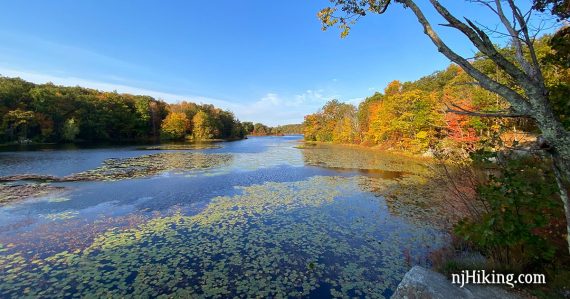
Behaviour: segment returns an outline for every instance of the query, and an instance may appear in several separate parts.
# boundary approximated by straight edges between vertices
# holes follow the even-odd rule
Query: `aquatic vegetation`
[[[52,198],[48,198],[47,201],[52,203],[65,202],[71,200],[70,198],[64,197],[50,197]]]
[[[156,218],[130,229],[111,229],[97,237],[89,247],[64,251],[42,258],[37,255],[27,256],[24,252],[7,250],[0,255],[0,296],[67,297],[153,297],[164,295],[175,297],[295,297],[322,294],[326,296],[381,298],[389,295],[408,268],[402,256],[404,249],[411,248],[416,255],[426,254],[427,245],[436,248],[442,243],[442,236],[435,230],[408,225],[389,215],[381,199],[361,190],[362,177],[326,177],[316,176],[304,181],[284,183],[267,183],[240,188],[241,194],[214,198],[203,211],[195,215],[177,214]]]
[[[138,149],[143,150],[197,150],[214,149],[218,149],[223,147],[219,145],[214,143],[187,143],[185,144],[163,144],[154,146],[142,147]]]
[[[0,206],[6,204],[14,202],[25,199],[31,197],[35,197],[44,195],[55,192],[60,192],[64,190],[64,187],[55,186],[44,183],[0,183]]]
[[[197,170],[204,170],[227,165],[233,160],[233,155],[227,154],[211,154],[188,152],[163,152],[160,153],[120,159],[108,159],[104,161],[102,165],[97,168],[74,174],[63,177],[29,174],[4,176],[0,177],[0,182],[7,182],[31,180],[36,181],[62,182],[81,181],[111,181],[115,180],[148,177],[171,171],[178,172],[185,172]],[[11,187],[11,185],[0,185],[0,187],[5,186]],[[40,186],[48,186],[46,185],[37,185]],[[0,193],[4,190],[0,189]]]
[[[368,191],[383,197],[391,214],[405,219],[409,222],[419,226],[430,226],[445,229],[449,229],[451,224],[459,219],[449,211],[449,202],[444,199],[450,195],[445,193],[446,189],[436,185],[436,182],[417,175],[407,175],[396,181],[395,180],[373,177],[360,177],[360,186],[364,191]]]
[[[146,177],[156,175],[164,172],[173,171],[187,172],[187,171],[208,169],[228,164],[232,159],[232,155],[226,154],[211,154],[180,152],[171,152],[167,153],[161,153],[122,159],[109,159],[104,161],[102,166],[97,168],[65,177],[63,181],[111,180],[115,180]]]
[[[40,215],[44,218],[54,221],[61,220],[65,220],[69,219],[74,218],[78,215],[78,212],[74,211],[64,211],[66,212],[54,213]]]
[[[153,217],[166,216],[172,215],[172,213],[166,214],[131,213],[122,216],[108,217],[99,217],[95,220],[90,220],[83,217],[75,217],[64,219],[60,219],[56,224],[45,217],[41,217],[41,219],[29,218],[24,219],[6,226],[0,226],[0,244],[13,244],[9,252],[22,252],[28,255],[48,256],[56,254],[64,250],[73,250],[86,248],[92,244],[93,240],[101,234],[112,228],[120,227],[124,229],[132,228],[148,221]],[[16,234],[11,234],[10,231],[29,226],[33,223],[33,227],[20,231]]]
[[[425,161],[424,161],[387,152],[360,147],[314,143],[307,143],[300,146],[305,164],[315,166],[330,168],[346,169],[377,170],[421,174],[429,174],[429,168]]]

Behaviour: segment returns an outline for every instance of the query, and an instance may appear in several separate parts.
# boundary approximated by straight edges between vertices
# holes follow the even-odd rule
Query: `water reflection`
[[[162,294],[185,296],[293,296],[328,297],[332,296],[375,297],[389,296],[407,268],[404,251],[420,258],[444,242],[444,235],[427,222],[417,222],[413,216],[420,205],[399,205],[384,198],[396,186],[415,183],[414,178],[426,172],[426,167],[419,161],[344,147],[322,146],[299,149],[299,137],[266,137],[206,146],[150,148],[137,146],[108,149],[81,149],[72,151],[32,152],[7,152],[0,155],[17,158],[12,166],[0,171],[3,176],[21,173],[18,163],[31,173],[45,173],[80,178],[84,181],[49,184],[67,191],[0,207],[0,270],[9,274],[0,278],[0,295],[9,296],[129,296],[156,296]],[[64,156],[89,164],[89,168],[61,162]],[[53,169],[47,169],[43,160]]]

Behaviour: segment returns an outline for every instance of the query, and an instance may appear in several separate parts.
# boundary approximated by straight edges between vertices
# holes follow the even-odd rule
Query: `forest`
[[[184,101],[172,104],[146,96],[106,92],[80,87],[67,87],[50,84],[36,84],[17,78],[0,77],[0,143],[30,143],[95,142],[106,141],[115,142],[173,140],[241,139],[248,134],[258,135],[299,133],[300,129],[289,126],[271,128],[261,124],[254,125],[250,122],[241,123],[232,112],[217,108],[209,104],[198,104]]]
[[[538,133],[531,119],[521,117],[504,118],[470,115],[469,111],[479,111],[491,113],[498,111],[508,111],[511,107],[503,98],[480,87],[459,66],[452,64],[446,69],[412,82],[402,82],[395,80],[388,84],[383,93],[377,93],[365,99],[358,107],[335,100],[330,101],[318,112],[305,116],[304,127],[305,140],[325,142],[360,144],[407,152],[422,153],[431,152],[441,149],[461,148],[467,153],[495,137],[499,137],[510,132]],[[567,44],[569,39],[570,31],[567,27],[558,33],[556,38],[546,35],[536,41],[535,45],[545,76],[554,110],[566,128],[570,128],[570,105],[566,98],[570,91],[570,69]],[[512,84],[509,79],[491,60],[479,53],[471,63],[478,69],[489,76],[507,85]],[[514,56],[514,48],[505,47],[500,50],[506,55]]]
[[[274,135],[279,136],[286,135],[299,134],[303,134],[303,124],[290,124],[273,127],[268,126],[261,123],[243,122],[243,125],[248,135],[259,136],[269,136]]]

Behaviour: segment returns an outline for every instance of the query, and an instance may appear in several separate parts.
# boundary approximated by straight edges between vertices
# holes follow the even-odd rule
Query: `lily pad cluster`
[[[318,296],[380,298],[389,296],[408,268],[403,252],[412,247],[412,254],[427,254],[420,249],[428,245],[435,249],[444,239],[438,231],[406,224],[390,215],[382,199],[361,190],[362,177],[328,177],[316,176],[304,181],[281,183],[272,182],[241,188],[239,195],[214,198],[203,211],[195,215],[177,214],[156,218],[130,229],[111,229],[99,236],[86,248],[65,251],[47,256],[27,256],[25,252],[13,251],[0,243],[0,297],[30,296],[35,297],[186,297],[227,298],[272,297],[276,298]]]
[[[391,214],[405,219],[409,222],[419,226],[427,226],[436,227],[442,229],[449,229],[451,224],[458,220],[450,211],[449,203],[444,199],[450,195],[445,193],[445,189],[422,176],[411,174],[403,177],[396,181],[394,180],[361,176],[359,184],[363,191],[367,191],[383,197]]]
[[[0,183],[0,206],[6,204],[27,198],[32,197],[40,196],[64,190],[64,188],[62,187],[50,185],[46,183]]]
[[[187,172],[187,171],[208,169],[228,164],[232,159],[232,155],[228,154],[212,154],[181,152],[168,152],[121,159],[109,159],[104,161],[102,166],[83,172],[71,175],[63,179],[66,181],[82,181],[101,180],[105,181],[127,179],[145,177],[156,175],[165,172],[172,171]]]
[[[77,216],[78,212],[74,211],[63,211],[65,212],[53,213],[52,213],[41,215],[42,217],[53,221],[60,220],[65,220],[74,218]]]
[[[145,150],[194,150],[217,149],[222,147],[222,146],[212,143],[188,143],[184,144],[161,144],[161,145],[142,147],[138,149]]]

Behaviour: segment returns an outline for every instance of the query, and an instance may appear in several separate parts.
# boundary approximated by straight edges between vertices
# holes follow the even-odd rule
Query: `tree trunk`
[[[539,111],[534,118],[546,142],[553,160],[553,169],[559,189],[560,197],[564,205],[567,230],[567,236],[568,248],[570,252],[570,202],[569,198],[570,174],[570,134],[563,126],[553,113],[546,99],[542,99]]]
[[[568,245],[570,251],[570,204],[568,188],[569,184],[568,185],[568,180],[565,180],[560,165],[564,163],[564,162],[553,156],[553,168],[556,180],[559,188],[560,196],[563,202],[565,211],[566,220],[567,236],[566,234]],[[566,177],[569,175],[566,173]]]

